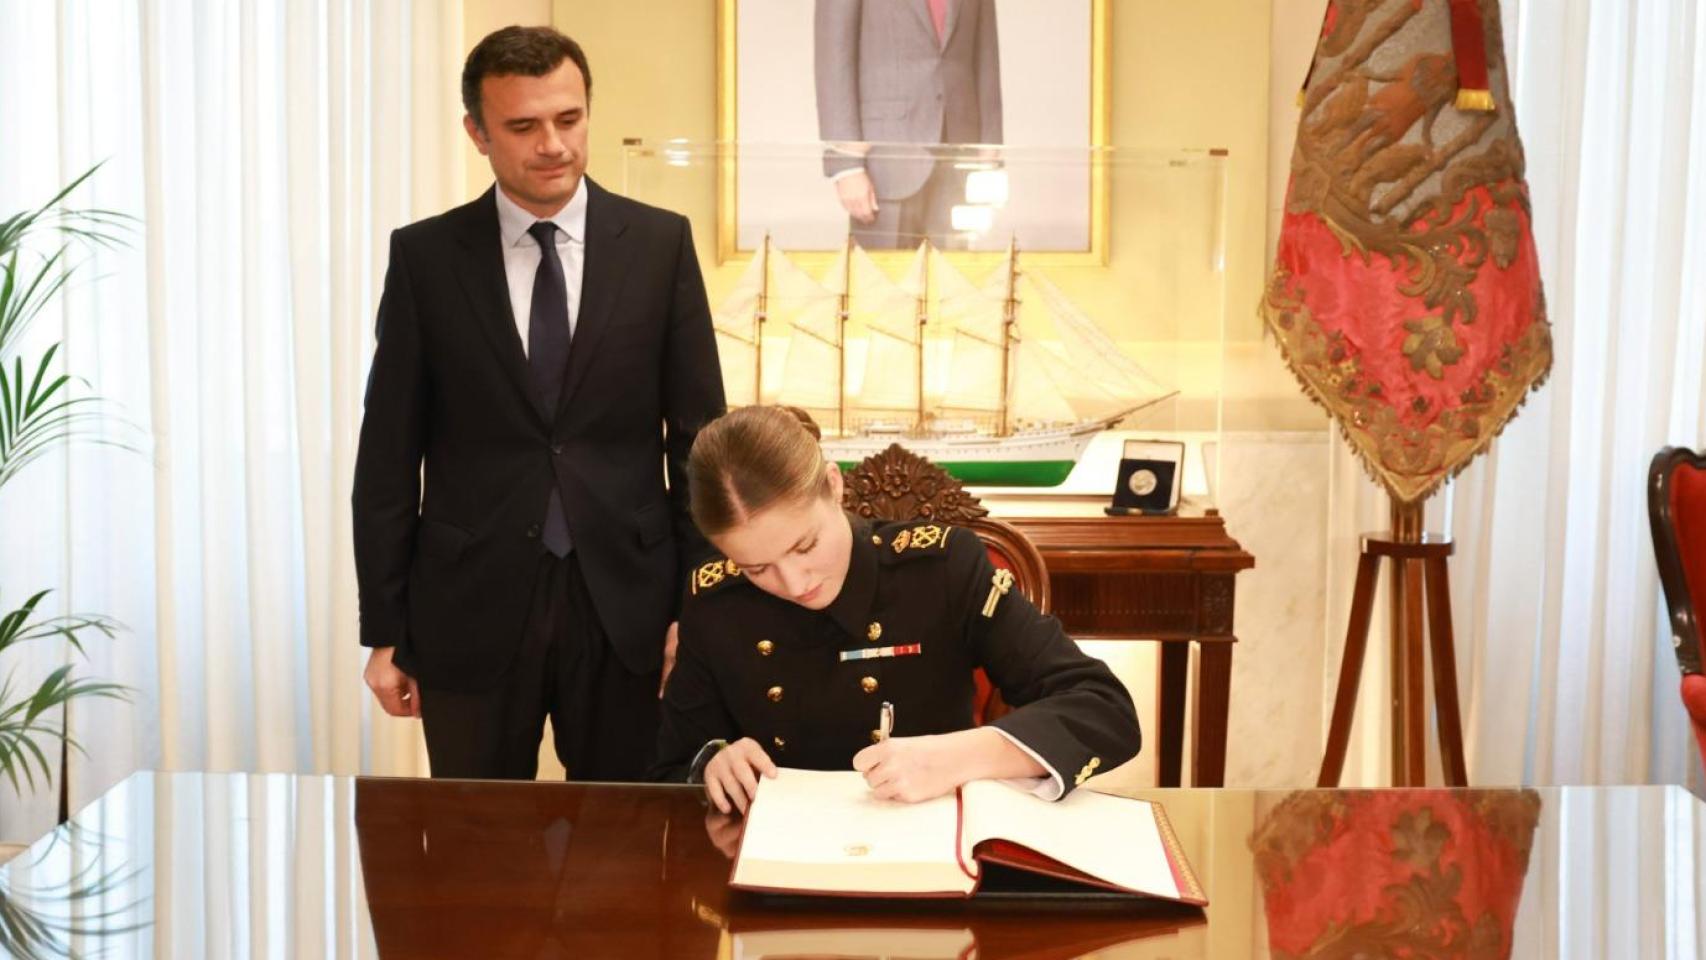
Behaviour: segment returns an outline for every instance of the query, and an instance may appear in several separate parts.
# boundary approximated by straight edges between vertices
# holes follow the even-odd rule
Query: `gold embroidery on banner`
[[[1369,271],[1394,270],[1397,294],[1415,300],[1415,314],[1399,319],[1398,357],[1424,383],[1440,383],[1459,364],[1474,362],[1470,386],[1457,397],[1419,395],[1401,407],[1381,393],[1381,384],[1363,368],[1363,350],[1392,348],[1347,341],[1339,331],[1327,331],[1306,305],[1309,282],[1276,265],[1260,312],[1306,392],[1330,412],[1370,473],[1401,501],[1422,500],[1484,451],[1551,369],[1552,347],[1543,295],[1537,281],[1525,309],[1529,322],[1487,357],[1472,350],[1466,333],[1483,309],[1473,284],[1485,268],[1510,269],[1524,250],[1523,219],[1532,213],[1524,178],[1525,164],[1510,110],[1462,112],[1445,5],[1379,0],[1341,0],[1332,27],[1321,36],[1306,91],[1285,212],[1315,218],[1336,238],[1344,259]],[[1476,111],[1491,107],[1494,94],[1508,100],[1498,4],[1485,3],[1487,58],[1494,85]]]
[[[1448,862],[1442,854],[1451,846],[1461,851],[1474,836],[1454,836],[1449,821],[1437,818],[1432,802],[1466,806],[1470,820],[1510,847],[1516,876],[1525,875],[1542,804],[1533,790],[1467,790],[1436,801],[1420,799],[1412,809],[1397,810],[1384,824],[1393,862],[1414,871],[1404,880],[1383,885],[1381,900],[1390,907],[1365,919],[1333,921],[1301,953],[1274,952],[1280,960],[1358,956],[1438,956],[1501,957],[1510,955],[1507,933],[1493,912],[1484,905],[1472,919],[1459,899],[1465,879],[1462,862]],[[1266,896],[1297,882],[1296,864],[1329,843],[1369,808],[1369,795],[1354,791],[1299,791],[1287,797],[1260,821],[1249,842]]]

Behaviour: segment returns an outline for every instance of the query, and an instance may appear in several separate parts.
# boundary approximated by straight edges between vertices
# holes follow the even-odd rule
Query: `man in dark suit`
[[[580,46],[552,29],[509,27],[486,37],[468,56],[462,80],[466,132],[490,161],[497,183],[477,200],[393,233],[357,458],[353,500],[362,643],[372,649],[364,678],[388,713],[421,717],[434,777],[532,778],[545,716],[552,719],[557,754],[575,779],[640,779],[655,744],[658,691],[673,659],[679,584],[704,544],[688,518],[685,461],[699,426],[722,412],[724,397],[706,296],[686,219],[609,193],[584,176],[591,77]]]
[[[999,144],[1004,140],[995,0],[816,0],[814,62],[820,137],[831,145],[824,168],[850,218],[853,237],[867,248],[913,247],[926,236],[940,246],[952,246],[952,207],[965,203],[966,166],[932,144]],[[977,155],[961,150],[960,160]]]

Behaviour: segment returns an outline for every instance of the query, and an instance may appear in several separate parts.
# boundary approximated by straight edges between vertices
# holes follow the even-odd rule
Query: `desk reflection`
[[[1533,791],[1122,791],[1164,803],[1211,900],[1205,915],[1183,915],[1137,904],[1087,910],[955,901],[835,901],[754,897],[727,890],[728,848],[739,823],[709,818],[696,788],[529,783],[504,784],[246,775],[137,774],[0,869],[0,953],[29,957],[518,957],[727,958],[840,957],[1069,958],[1349,956],[1357,940],[1344,932],[1372,919],[1398,930],[1454,888],[1464,917],[1428,956],[1697,958],[1706,938],[1706,805],[1676,787],[1556,788]],[[1411,900],[1369,892],[1414,889]]]

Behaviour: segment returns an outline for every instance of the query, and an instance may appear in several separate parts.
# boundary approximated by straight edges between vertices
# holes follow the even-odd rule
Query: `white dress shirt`
[[[499,186],[495,192],[506,280],[514,319],[524,353],[528,351],[532,292],[542,252],[539,244],[528,231],[540,219],[517,204]],[[562,264],[569,310],[568,322],[571,340],[578,317],[584,264],[587,193],[584,178],[569,202],[550,219],[559,229],[556,234],[556,249]]]

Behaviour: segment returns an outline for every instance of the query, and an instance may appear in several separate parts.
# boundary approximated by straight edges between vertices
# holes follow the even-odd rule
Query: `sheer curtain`
[[[1447,528],[1457,542],[1451,584],[1470,776],[1473,783],[1685,783],[1704,791],[1677,691],[1678,675],[1661,606],[1646,511],[1645,482],[1649,458],[1664,444],[1706,445],[1706,54],[1706,3],[1699,0],[1504,0],[1503,22],[1556,348],[1555,372],[1493,448],[1430,506],[1430,528]],[[1336,455],[1328,667],[1336,672],[1359,530],[1384,527],[1384,502],[1340,449]],[[1384,638],[1372,638],[1346,782],[1381,783],[1388,776]]]
[[[70,726],[89,751],[69,769],[74,808],[137,768],[412,774],[425,771],[416,725],[380,715],[361,686],[347,500],[374,314],[390,229],[452,205],[463,194],[456,65],[461,57],[461,0],[191,1],[0,3],[0,212],[36,205],[97,160],[106,165],[72,201],[129,212],[139,219],[130,247],[88,254],[84,279],[38,327],[38,341],[64,340],[66,368],[112,399],[133,428],[112,431],[142,448],[141,456],[87,447],[41,465],[0,499],[0,600],[14,600],[29,585],[57,587],[58,609],[110,613],[130,629],[115,640],[94,642],[84,671],[133,686],[133,703],[75,706]],[[53,822],[51,790],[0,800],[0,839],[31,838]],[[25,680],[61,662],[64,653],[42,644],[13,664]]]

